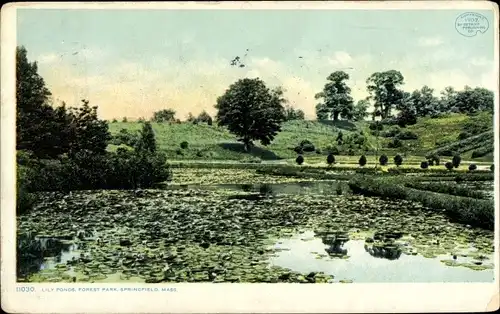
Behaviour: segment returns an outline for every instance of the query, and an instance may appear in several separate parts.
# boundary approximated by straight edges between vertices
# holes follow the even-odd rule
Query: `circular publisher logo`
[[[488,30],[489,26],[489,22],[487,18],[480,14],[471,12],[467,12],[462,14],[458,16],[455,22],[455,27],[458,33],[462,35],[467,37],[471,37],[476,36],[478,32],[480,33],[484,33]]]

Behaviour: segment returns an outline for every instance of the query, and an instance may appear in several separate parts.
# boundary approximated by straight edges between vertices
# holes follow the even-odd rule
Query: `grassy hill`
[[[305,152],[304,157],[308,160],[315,159],[322,160],[333,146],[337,146],[335,141],[340,131],[344,137],[364,135],[368,144],[373,147],[377,142],[377,138],[370,133],[368,121],[352,123],[344,121],[301,121],[297,120],[284,123],[280,132],[270,146],[264,147],[257,142],[251,153],[245,153],[242,144],[236,141],[236,137],[224,128],[215,125],[183,123],[152,123],[159,148],[167,153],[170,160],[237,160],[241,161],[264,160],[294,159],[298,154],[292,150],[303,140],[310,140],[319,152]],[[440,147],[452,144],[459,141],[459,136],[472,122],[477,125],[477,118],[459,114],[454,114],[446,117],[433,119],[427,118],[420,119],[416,125],[409,126],[402,131],[411,131],[417,135],[419,139],[402,141],[411,147],[406,161],[420,162],[425,154]],[[140,122],[116,122],[109,124],[111,133],[116,135],[122,128],[131,131],[138,131],[141,127]],[[378,142],[381,148],[380,152],[392,156],[398,153],[406,153],[400,148],[386,148],[393,138],[378,137]],[[472,151],[482,145],[476,143],[471,149],[462,151],[463,159],[471,159]],[[363,151],[359,149],[354,149],[354,155],[349,157],[355,164]],[[490,122],[490,130],[492,134],[492,115],[479,117],[481,122]],[[492,161],[492,152],[476,159],[480,161]],[[180,144],[183,140],[189,143],[188,149],[180,149]],[[111,150],[116,149],[115,145],[110,145]],[[392,127],[385,125],[384,131]],[[343,156],[348,154],[340,152]]]

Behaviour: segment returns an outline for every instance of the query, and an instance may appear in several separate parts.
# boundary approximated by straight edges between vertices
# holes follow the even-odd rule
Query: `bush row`
[[[404,185],[407,187],[419,190],[423,190],[428,191],[453,195],[473,198],[478,199],[487,199],[489,198],[485,195],[486,194],[476,190],[472,190],[469,188],[458,186],[454,183],[449,184],[432,182],[433,183],[410,182],[406,182]]]
[[[482,133],[451,144],[441,147],[430,152],[430,154],[434,154],[444,156],[451,156],[455,153],[460,153],[483,146],[485,142],[489,142],[493,141],[494,135],[492,131],[488,131]]]
[[[493,230],[494,226],[494,202],[491,200],[482,200],[471,198],[450,195],[418,190],[405,187],[393,180],[374,179],[365,177],[361,178],[357,177],[349,181],[349,186],[354,193],[370,196],[378,196],[388,198],[409,200],[418,202],[431,209],[444,209],[446,214],[452,219],[462,223]]]
[[[485,143],[479,148],[473,151],[472,154],[471,158],[477,158],[482,157],[494,151],[494,142],[492,141],[487,141],[489,142]]]

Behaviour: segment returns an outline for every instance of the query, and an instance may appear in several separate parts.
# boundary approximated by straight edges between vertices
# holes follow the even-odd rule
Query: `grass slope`
[[[369,133],[368,121],[352,123],[344,121],[288,121],[283,124],[282,130],[270,145],[266,147],[257,142],[251,153],[245,153],[242,144],[236,141],[236,137],[226,129],[215,125],[183,123],[179,124],[171,123],[153,123],[156,139],[160,149],[166,152],[170,160],[235,160],[244,161],[267,160],[277,160],[282,159],[293,162],[297,155],[292,149],[305,139],[310,141],[321,150],[321,155],[314,152],[305,152],[304,156],[307,162],[322,162],[328,152],[326,147],[335,145],[335,140],[340,130],[346,136],[353,132],[363,132],[368,142],[374,145],[377,139]],[[406,128],[419,136],[418,140],[404,141],[411,145],[412,149],[405,161],[409,163],[420,163],[426,153],[444,144],[447,145],[456,142],[466,123],[471,121],[470,117],[460,114],[454,114],[446,117],[434,119],[427,118],[419,119],[418,123]],[[139,131],[142,125],[137,122],[117,122],[109,124],[111,133],[116,134],[121,128]],[[391,163],[394,155],[399,153],[403,155],[402,150],[383,148],[392,139],[379,137],[379,142],[382,147],[378,154],[388,154]],[[357,163],[360,153],[353,156],[338,156],[337,160],[342,162]],[[477,161],[492,161],[492,153],[473,160]],[[462,160],[471,160],[472,150],[464,152]],[[372,152],[367,152],[368,164],[375,162]],[[180,149],[180,144],[183,140],[189,143],[188,149]],[[110,150],[117,148],[110,144]],[[452,158],[444,157],[443,160]]]

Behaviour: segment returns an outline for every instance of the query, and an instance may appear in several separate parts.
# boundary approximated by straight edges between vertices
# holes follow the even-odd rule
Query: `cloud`
[[[38,64],[51,64],[57,61],[58,59],[58,55],[54,53],[50,53],[48,54],[42,55],[38,57],[36,61],[37,61]]]
[[[417,45],[423,47],[432,47],[439,46],[443,44],[443,40],[439,37],[422,37],[417,40]]]

